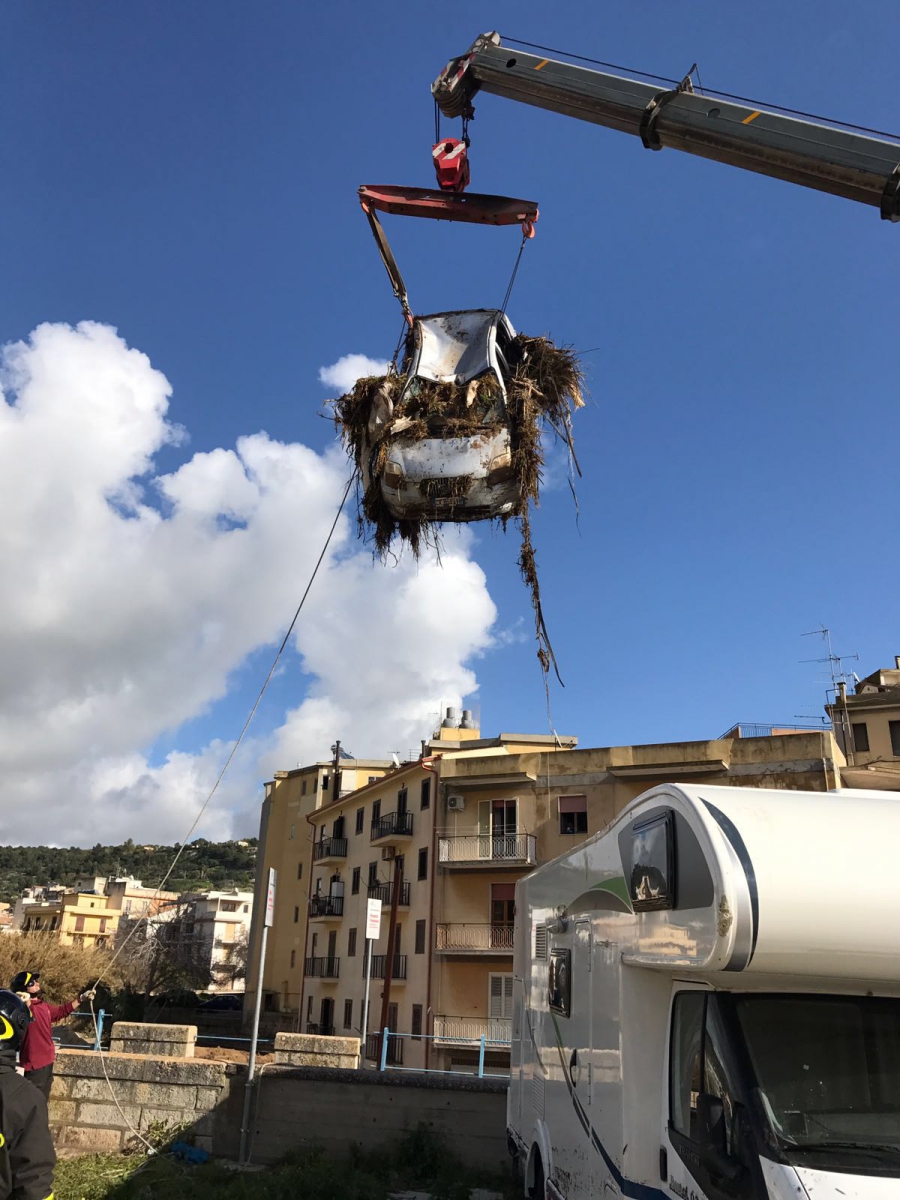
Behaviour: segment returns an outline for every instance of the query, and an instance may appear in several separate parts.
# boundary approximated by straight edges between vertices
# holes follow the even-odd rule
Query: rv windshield
[[[853,1163],[854,1170],[880,1166],[895,1175],[900,1160],[900,1000],[868,997],[765,994],[735,996],[735,1004],[764,1108],[785,1155],[798,1162],[839,1171],[839,1160]]]

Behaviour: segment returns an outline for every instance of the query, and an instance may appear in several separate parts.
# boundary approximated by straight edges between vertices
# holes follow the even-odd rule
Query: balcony
[[[513,954],[514,926],[511,924],[480,924],[440,923],[436,925],[435,948],[436,953],[447,955],[508,956]]]
[[[392,981],[403,982],[407,979],[407,954],[395,954],[393,961],[393,970],[391,976]],[[371,956],[371,979],[385,979],[386,962],[389,957],[385,954]],[[366,964],[364,955],[362,973],[365,978],[366,972]]]
[[[315,862],[324,862],[346,859],[348,847],[348,840],[344,838],[329,837],[318,840],[314,844],[313,857]]]
[[[406,1038],[389,1036],[387,1049],[386,1060],[386,1065],[403,1065],[403,1049]],[[365,1053],[366,1059],[380,1063],[381,1057],[381,1042],[383,1035],[382,1031],[368,1034],[366,1038]]]
[[[536,838],[531,834],[492,835],[475,833],[466,835],[443,836],[438,839],[438,860],[441,865],[450,868],[481,868],[528,867],[536,864]]]
[[[305,973],[307,977],[326,979],[339,979],[340,958],[335,957],[328,957],[316,956],[305,958]]]
[[[511,1044],[511,1020],[507,1018],[477,1018],[445,1016],[437,1015],[434,1019],[434,1031],[435,1045],[466,1045],[477,1044],[483,1036],[487,1048],[509,1051]]]
[[[396,811],[378,817],[372,822],[370,839],[373,843],[389,839],[408,838],[412,836],[413,830],[413,817],[410,812]]]
[[[390,906],[392,900],[393,886],[391,882],[368,886],[367,892],[370,899],[379,899],[386,906]],[[410,894],[411,886],[409,881],[401,883],[398,905],[402,907],[408,907],[410,903]]]
[[[335,1030],[333,1025],[325,1025],[318,1023],[307,1023],[306,1028],[306,1033],[310,1035],[329,1036],[334,1036]]]
[[[340,918],[343,914],[343,907],[344,897],[320,894],[311,897],[309,903],[309,915],[310,919],[320,920]]]

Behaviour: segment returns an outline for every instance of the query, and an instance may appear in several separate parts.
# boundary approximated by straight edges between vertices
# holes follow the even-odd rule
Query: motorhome
[[[894,1200],[900,1196],[900,869],[900,795],[852,789],[824,794],[701,785],[660,785],[635,800],[604,830],[517,884],[509,1139],[528,1196],[561,1200],[626,1197],[642,1200]]]

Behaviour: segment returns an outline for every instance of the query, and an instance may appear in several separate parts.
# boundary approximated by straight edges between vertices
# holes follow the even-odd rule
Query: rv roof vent
[[[548,932],[546,926],[542,925],[537,925],[534,931],[534,959],[546,960],[547,956],[548,942]]]

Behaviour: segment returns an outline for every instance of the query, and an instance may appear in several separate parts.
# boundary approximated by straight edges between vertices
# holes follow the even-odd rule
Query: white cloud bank
[[[227,695],[233,673],[253,650],[278,643],[325,540],[346,482],[347,466],[342,452],[276,442],[262,432],[239,439],[235,448],[196,454],[169,476],[154,473],[154,455],[184,434],[167,419],[171,388],[163,375],[108,327],[86,321],[75,327],[42,324],[27,341],[3,348],[0,366],[0,841],[92,844],[132,838],[157,842],[179,839],[214,780],[237,729],[221,728],[220,741],[151,766],[146,749]],[[470,661],[490,646],[496,612],[465,535],[448,540],[441,558],[383,568],[355,540],[353,513],[346,511],[297,627],[294,653],[283,660],[298,700],[271,738],[247,742],[199,831],[209,838],[234,833],[233,811],[258,809],[260,774],[324,756],[336,735],[361,758],[415,746],[428,731],[439,702],[456,703],[477,687]],[[384,363],[349,354],[320,373],[324,383],[346,391],[361,372],[382,371]]]

